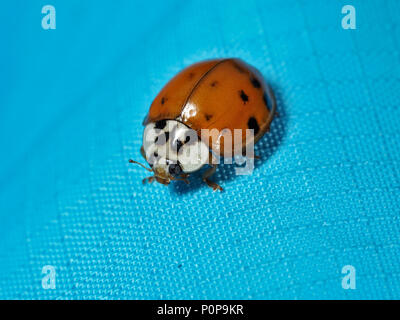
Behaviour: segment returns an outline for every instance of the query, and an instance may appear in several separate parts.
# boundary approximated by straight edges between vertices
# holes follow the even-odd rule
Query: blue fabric
[[[400,26],[398,1],[350,1],[356,9],[357,30],[343,30],[341,8],[349,1],[260,1],[124,1],[51,1],[56,9],[57,29],[44,31],[41,27],[43,1],[6,1],[1,10],[1,59],[0,131],[2,156],[0,160],[0,299],[193,299],[281,299],[337,298],[341,299],[400,298],[400,169]],[[128,165],[128,158],[141,160],[142,121],[153,98],[168,80],[182,68],[200,60],[217,57],[240,57],[260,70],[276,92],[280,117],[273,121],[270,134],[257,144],[256,153],[261,157],[252,176],[236,176],[231,165],[220,167],[215,178],[226,190],[216,194],[193,178],[189,187],[179,183],[167,187],[157,184],[143,186],[140,180],[148,174],[138,166]],[[56,268],[56,290],[42,289],[42,267],[50,264]],[[342,289],[342,268],[347,264],[356,268],[356,290]]]

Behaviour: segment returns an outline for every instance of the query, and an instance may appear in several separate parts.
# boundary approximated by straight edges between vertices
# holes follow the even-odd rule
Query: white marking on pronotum
[[[147,162],[154,168],[162,168],[165,172],[169,172],[169,165],[179,163],[183,171],[187,173],[193,172],[201,168],[203,165],[208,163],[209,155],[209,150],[207,146],[203,141],[199,140],[196,131],[175,120],[167,120],[164,128],[160,129],[156,127],[156,123],[150,123],[145,128],[143,138],[143,146],[145,153]]]

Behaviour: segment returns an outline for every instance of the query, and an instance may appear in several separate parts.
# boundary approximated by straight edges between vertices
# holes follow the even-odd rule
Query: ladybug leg
[[[155,177],[156,176],[151,176],[144,178],[142,181],[143,185],[144,184],[148,181],[150,183],[152,183],[154,181]]]
[[[187,178],[189,177],[189,174],[182,174],[178,177],[180,178],[172,177],[170,177],[171,180],[182,181],[183,181],[187,184],[191,183],[190,182]]]
[[[216,183],[209,180],[208,178],[215,173],[216,169],[217,169],[217,165],[213,164],[215,165],[211,165],[211,168],[210,168],[204,172],[203,177],[203,181],[210,187],[215,191],[218,190],[223,191],[223,188]]]
[[[187,184],[189,184],[190,183],[188,179],[189,175],[190,174],[181,174],[180,177],[180,179],[181,177],[183,181]]]

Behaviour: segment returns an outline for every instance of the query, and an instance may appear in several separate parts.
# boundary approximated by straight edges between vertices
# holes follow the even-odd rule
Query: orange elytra
[[[274,117],[276,108],[276,100],[271,89],[266,83],[258,70],[237,58],[228,58],[203,61],[192,65],[184,69],[168,82],[155,98],[143,123],[145,127],[141,152],[151,168],[145,168],[155,174],[143,180],[151,182],[155,180],[163,184],[169,184],[171,180],[181,180],[188,182],[187,178],[191,172],[197,171],[206,164],[212,165],[203,175],[204,182],[215,190],[223,190],[220,186],[208,179],[216,170],[217,166],[210,160],[217,156],[231,157],[243,152],[248,142],[246,135],[246,129],[252,129],[252,143],[256,142],[269,130],[270,124]],[[233,133],[235,129],[241,129],[241,139],[227,139],[224,132]],[[138,162],[130,160],[133,164]]]

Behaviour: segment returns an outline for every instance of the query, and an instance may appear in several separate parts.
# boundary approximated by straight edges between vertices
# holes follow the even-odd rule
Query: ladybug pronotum
[[[211,167],[203,173],[203,181],[214,190],[223,190],[218,184],[209,180],[210,176],[216,171],[217,165],[213,160],[216,156],[231,157],[238,153],[243,154],[247,143],[246,129],[252,129],[252,143],[257,142],[268,130],[275,114],[276,104],[275,98],[271,89],[264,81],[259,71],[239,59],[229,58],[203,61],[192,65],[186,68],[169,81],[156,97],[152,103],[143,124],[145,126],[141,154],[149,164],[151,168],[143,167],[155,174],[142,181],[155,181],[167,185],[173,180],[182,180],[188,183],[188,175],[207,164]],[[236,129],[242,129],[242,139],[226,140],[221,132],[228,129],[231,133]],[[208,135],[204,135],[204,129],[209,129]],[[130,159],[131,163],[141,164]]]

